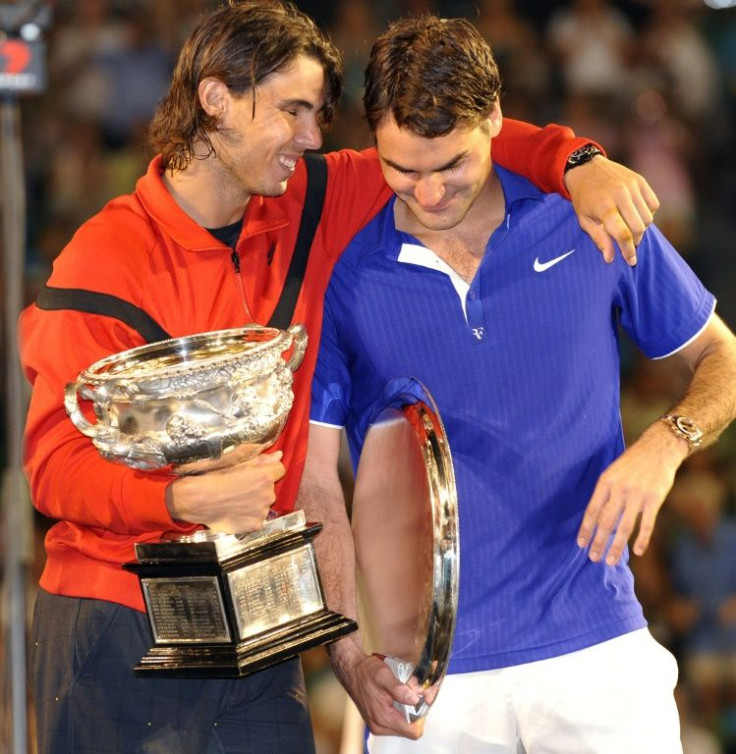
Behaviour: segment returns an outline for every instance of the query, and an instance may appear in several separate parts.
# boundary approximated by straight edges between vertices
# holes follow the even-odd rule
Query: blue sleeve
[[[637,252],[638,264],[632,268],[617,260],[623,267],[619,291],[620,321],[623,328],[645,355],[652,359],[663,358],[679,350],[700,333],[710,319],[715,307],[715,298],[703,285],[689,266],[655,226],[651,226],[645,234]]]
[[[347,363],[347,355],[341,346],[338,331],[340,317],[335,315],[336,304],[333,284],[329,285],[325,298],[323,321],[319,352],[312,385],[310,420],[316,422],[342,427],[346,424],[350,399],[350,378]]]

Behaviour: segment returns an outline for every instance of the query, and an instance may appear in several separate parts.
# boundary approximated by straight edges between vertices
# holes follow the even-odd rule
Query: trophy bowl
[[[64,401],[68,415],[79,431],[90,438],[102,457],[141,470],[163,469],[179,474],[196,473],[225,466],[253,457],[275,442],[285,423],[293,402],[293,372],[301,363],[308,339],[303,325],[295,325],[287,330],[250,325],[241,328],[209,332],[148,344],[106,357],[81,372],[76,381],[66,385]],[[91,402],[96,422],[88,421],[80,406],[80,401]]]

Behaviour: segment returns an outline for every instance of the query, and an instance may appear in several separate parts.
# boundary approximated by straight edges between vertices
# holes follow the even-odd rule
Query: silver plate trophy
[[[65,390],[65,406],[71,420],[105,458],[140,470],[187,474],[202,473],[253,457],[274,444],[284,426],[293,402],[293,373],[302,361],[308,337],[300,324],[285,331],[254,325],[156,342],[110,356],[86,368]],[[136,561],[123,565],[139,577],[155,644],[135,668],[137,674],[165,676],[238,677],[288,659],[313,646],[328,643],[358,628],[355,622],[326,609],[312,539],[321,529],[320,523],[307,523],[301,511],[270,520],[258,532],[225,534],[202,530],[190,535],[165,535],[160,541],[135,544]],[[90,404],[96,421],[88,420],[79,402]]]
[[[424,700],[416,707],[395,703],[409,723],[427,714],[436,696],[448,665],[457,612],[459,561],[457,498],[452,461],[442,422],[430,392],[415,378],[396,378],[387,387],[365,439],[356,474],[351,516],[356,552],[360,625],[367,650],[383,656],[398,678],[418,691]]]

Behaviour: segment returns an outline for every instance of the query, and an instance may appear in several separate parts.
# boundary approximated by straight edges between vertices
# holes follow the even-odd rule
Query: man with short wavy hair
[[[396,22],[375,42],[366,72],[365,108],[385,177],[395,196],[355,238],[336,264],[326,295],[320,352],[312,388],[311,429],[299,503],[311,518],[328,522],[317,548],[329,605],[344,614],[356,615],[353,543],[337,470],[341,428],[345,428],[355,464],[383,391],[396,377],[416,377],[436,399],[452,454],[458,492],[460,585],[458,615],[448,672],[427,717],[410,724],[393,704],[419,705],[418,688],[399,682],[379,656],[366,654],[356,633],[329,647],[334,668],[374,734],[368,744],[372,754],[431,752],[530,754],[673,754],[681,750],[674,691],[678,671],[674,657],[652,638],[635,592],[626,544],[638,522],[632,550],[640,556],[649,544],[657,514],[685,457],[714,440],[736,416],[736,339],[715,313],[715,300],[654,225],[645,232],[635,268],[618,259],[604,266],[566,199],[539,191],[527,179],[495,163],[497,137],[501,132],[500,77],[490,48],[468,21],[430,16]],[[691,368],[692,376],[684,397],[625,450],[619,408],[618,324],[651,359],[674,355]]]

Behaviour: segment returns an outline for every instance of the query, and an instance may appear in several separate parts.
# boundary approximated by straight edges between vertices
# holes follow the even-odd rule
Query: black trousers
[[[32,645],[33,674],[39,754],[305,754],[314,754],[314,744],[300,661],[296,658],[240,679],[139,678],[131,670],[152,645],[149,621],[143,613],[110,602],[56,596],[40,590],[34,610]]]

